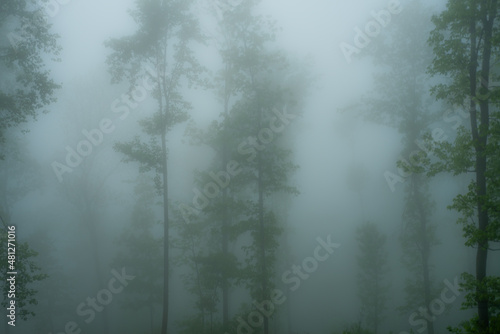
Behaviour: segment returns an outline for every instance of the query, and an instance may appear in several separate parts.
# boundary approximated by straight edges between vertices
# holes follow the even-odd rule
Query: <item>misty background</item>
[[[354,324],[365,324],[357,281],[360,251],[356,231],[366,222],[374,223],[380,233],[386,236],[384,285],[389,287],[385,319],[378,327],[378,333],[423,332],[408,320],[413,311],[397,311],[405,302],[405,279],[413,275],[401,262],[401,236],[405,231],[404,215],[406,178],[391,185],[386,172],[399,175],[397,161],[402,158],[403,134],[395,127],[371,121],[363,110],[362,101],[379,85],[376,75],[385,69],[372,55],[383,51],[370,48],[411,21],[415,1],[400,0],[401,13],[392,15],[390,23],[351,59],[347,59],[340,46],[343,42],[354,46],[355,27],[363,28],[373,17],[370,12],[386,9],[391,1],[263,0],[255,8],[255,14],[271,17],[279,28],[271,48],[282,52],[290,63],[290,75],[276,79],[282,84],[300,84],[297,107],[290,107],[287,113],[295,115],[278,140],[292,152],[289,158],[297,167],[287,181],[300,192],[296,195],[276,194],[269,205],[279,213],[283,230],[278,239],[274,276],[276,287],[286,292],[287,300],[276,308],[276,316],[270,326],[271,333],[340,333]],[[119,293],[113,294],[111,302],[88,323],[76,312],[79,305],[106,288],[115,271],[125,270],[139,279],[144,273],[127,260],[134,253],[130,240],[141,240],[140,219],[134,224],[134,207],[141,200],[134,190],[139,183],[145,187],[143,213],[151,216],[150,236],[163,237],[161,196],[156,195],[151,173],[140,173],[137,162],[124,162],[124,154],[116,150],[116,143],[131,141],[140,131],[139,121],[158,108],[151,91],[124,114],[115,112],[112,105],[130,91],[130,82],[113,83],[108,60],[113,51],[104,42],[133,34],[138,27],[129,14],[135,2],[130,0],[89,1],[58,1],[57,11],[49,20],[61,46],[60,61],[55,63],[48,54],[43,59],[54,81],[60,85],[53,95],[58,99],[44,108],[50,111],[5,132],[8,144],[17,152],[2,161],[3,194],[2,213],[16,229],[17,242],[26,242],[39,253],[35,260],[48,278],[36,283],[38,305],[30,306],[36,315],[25,321],[18,319],[15,328],[0,327],[12,333],[64,333],[67,322],[74,321],[84,333],[129,333],[157,333],[161,324],[161,288],[149,309],[144,298],[133,299],[127,292],[135,279]],[[184,322],[196,313],[196,294],[189,290],[191,269],[184,261],[182,220],[176,210],[182,202],[192,206],[200,171],[220,171],[211,164],[216,154],[208,145],[193,143],[191,128],[207,131],[223,110],[214,87],[184,85],[181,90],[186,100],[192,104],[188,121],[177,124],[167,134],[168,151],[169,199],[172,219],[171,238],[169,333],[191,333]],[[471,176],[442,173],[433,177],[427,187],[434,203],[431,217],[437,239],[431,255],[432,279],[438,293],[463,272],[475,272],[475,248],[466,247],[457,212],[447,209],[456,195],[467,190]],[[192,10],[205,37],[205,43],[193,43],[192,48],[199,63],[207,69],[203,77],[211,81],[224,65],[218,52],[217,9],[218,1],[193,1]],[[315,254],[318,238],[341,244],[292,292],[282,278],[284,273]],[[85,137],[82,131],[102,128],[103,118],[113,121],[99,144],[70,171],[57,176],[53,162],[67,165],[68,147],[75,150]],[[255,299],[241,281],[230,288],[230,317],[236,322],[229,333],[247,333],[235,319],[239,313],[245,318]],[[473,310],[460,310],[465,295],[462,291],[433,322],[435,333],[446,333],[446,326],[455,326],[474,315]],[[445,9],[446,1],[418,1],[427,15],[418,27],[424,36],[434,28],[429,18]],[[249,233],[231,245],[231,250],[240,260],[245,258],[243,247],[252,243]],[[492,252],[488,258],[489,274],[500,275],[498,253]],[[152,250],[152,273],[161,263],[161,256]],[[145,295],[162,286],[152,282],[141,287]],[[452,123],[440,123],[447,134],[453,134]],[[221,321],[221,312],[215,311],[210,321]],[[434,103],[433,108],[449,108]],[[470,120],[463,118],[465,127]]]

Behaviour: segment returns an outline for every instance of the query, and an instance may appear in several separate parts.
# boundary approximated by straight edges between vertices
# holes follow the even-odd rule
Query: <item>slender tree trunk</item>
[[[262,301],[267,300],[268,287],[267,286],[267,275],[266,252],[265,233],[264,210],[264,197],[262,179],[262,170],[261,166],[262,162],[260,157],[259,159],[258,185],[259,199],[259,224],[260,246],[261,270]],[[268,334],[269,330],[269,319],[264,315],[264,334]]]
[[[92,256],[94,264],[94,268],[96,275],[96,286],[97,292],[104,287],[106,283],[103,278],[101,261],[100,256],[100,242],[98,238],[96,219],[95,215],[90,211],[88,214],[88,220],[86,223],[89,232],[92,251]],[[108,311],[106,306],[103,306],[102,315],[102,329],[105,333],[109,333]]]
[[[163,303],[162,328],[161,331],[162,334],[167,334],[168,325],[169,305],[169,223],[168,192],[168,185],[167,178],[168,174],[167,165],[166,130],[164,124],[164,126],[161,138],[162,145],[163,183],[163,199],[164,231],[164,258]]]
[[[476,168],[477,169],[476,176],[478,201],[477,205],[478,211],[478,226],[480,233],[484,236],[479,239],[476,258],[476,278],[478,282],[477,294],[479,326],[481,330],[487,331],[489,324],[489,308],[487,290],[484,285],[487,274],[488,238],[486,234],[489,222],[489,215],[487,209],[482,201],[487,195],[487,182],[486,178],[487,166],[487,158],[486,147],[488,139],[489,125],[489,99],[488,95],[489,87],[489,78],[492,43],[492,34],[493,26],[497,13],[497,0],[492,0],[490,8],[484,8],[484,14],[482,17],[484,29],[484,42],[482,63],[480,95],[480,111],[481,127],[478,132],[479,136],[478,150],[476,156],[477,161]],[[488,5],[484,1],[483,6]],[[485,14],[489,12],[489,17]]]
[[[422,245],[422,252],[421,250],[422,258],[422,273],[425,305],[428,307],[431,303],[432,299],[431,298],[431,285],[429,267],[429,246],[428,241],[425,235],[422,240],[423,244]],[[433,321],[427,320],[427,330],[429,334],[434,334],[434,330]],[[425,233],[426,231],[426,225],[425,221],[421,221],[421,226],[422,232]]]
[[[224,187],[222,195],[223,205],[222,228],[222,252],[224,256],[227,256],[229,252],[229,240],[228,233],[229,219],[227,209],[228,191],[227,187]],[[229,287],[228,278],[225,271],[222,278],[222,323],[224,332],[228,329],[229,317]],[[224,99],[224,117],[228,117],[230,92],[229,89],[229,65],[226,64],[225,86]],[[227,157],[227,143],[225,139],[223,143],[222,162],[222,171],[226,168],[228,158]]]
[[[265,232],[264,209],[264,186],[262,176],[263,178],[263,165],[262,156],[261,152],[258,152],[258,160],[257,164],[258,174],[258,201],[259,223],[260,249],[261,279],[262,297],[262,301],[266,300],[268,299],[267,274],[266,251]],[[264,334],[269,334],[269,321],[268,317],[264,316]],[[258,124],[259,125],[258,129],[261,129],[261,124],[262,110],[258,110],[259,115]]]
[[[428,307],[431,303],[431,286],[429,268],[429,246],[426,239],[424,239],[425,241],[422,252],[422,258],[423,266],[422,270],[424,290],[424,295],[425,305]],[[429,334],[434,334],[434,330],[433,321],[427,320],[427,330]],[[425,228],[425,225],[422,227]]]
[[[150,332],[153,333],[154,329],[154,322],[153,315],[154,307],[152,302],[151,301],[149,305],[150,321]]]
[[[205,308],[203,300],[204,300],[204,296],[201,279],[201,275],[199,267],[198,261],[196,258],[195,246],[195,242],[194,238],[191,238],[191,254],[194,260],[194,264],[196,277],[196,286],[197,286],[200,303],[199,309],[201,321],[201,326],[203,333],[205,330]]]
[[[476,177],[478,201],[477,203],[478,217],[478,229],[484,237],[481,237],[478,242],[476,257],[476,279],[478,284],[476,289],[478,309],[479,325],[482,330],[486,330],[489,326],[488,305],[488,298],[486,289],[484,285],[484,279],[486,278],[487,270],[488,240],[486,233],[489,219],[487,209],[483,207],[482,199],[486,194],[486,179],[485,175],[486,171],[486,159],[484,150],[479,150],[476,155],[476,169],[477,167]]]
[[[429,217],[424,206],[425,200],[425,184],[422,179],[423,175],[413,173],[410,178],[411,196],[410,201],[413,201],[416,208],[415,214],[417,219],[416,241],[420,246],[418,250],[421,259],[422,269],[419,275],[421,275],[423,287],[423,297],[426,308],[432,303],[430,271],[430,263],[431,244],[427,233],[429,224]],[[416,69],[413,67],[413,77],[411,90],[412,92],[414,113],[411,115],[412,130],[409,135],[409,141],[411,150],[409,152],[419,151],[420,149],[417,143],[419,138],[422,125],[419,128],[418,122],[417,81]],[[433,321],[426,318],[427,334],[434,334],[434,325]]]
[[[54,322],[53,315],[56,313],[52,310],[54,310],[54,305],[52,301],[52,296],[49,296],[48,303],[49,315],[48,320],[49,328],[51,333],[54,332]]]
[[[428,307],[431,303],[432,299],[431,292],[430,267],[429,261],[430,253],[430,246],[427,234],[428,218],[423,205],[424,198],[423,198],[421,193],[422,185],[420,181],[420,175],[414,175],[412,178],[416,203],[418,210],[419,226],[420,230],[419,233],[420,235],[419,242],[421,246],[420,250],[422,263],[422,273],[423,289],[425,305]],[[434,334],[434,330],[433,321],[427,320],[427,332],[430,334]]]
[[[290,293],[289,289],[287,289],[286,292],[286,297],[287,295],[286,301],[288,302],[287,307],[287,325],[288,333],[291,334],[292,332],[292,316],[291,307],[292,303],[290,299],[291,294]]]
[[[415,205],[415,213],[416,225],[415,236],[417,244],[420,245],[418,251],[422,266],[421,272],[417,273],[422,279],[423,289],[421,292],[423,295],[423,299],[426,307],[429,307],[432,301],[431,290],[430,267],[430,258],[431,246],[427,232],[429,222],[429,218],[424,205],[425,200],[424,187],[425,185],[422,180],[422,175],[413,173],[410,178],[410,195],[409,199],[410,205]],[[409,152],[419,151],[419,148],[417,142],[420,131],[416,125],[411,128],[415,129],[409,135],[408,142],[411,143]],[[426,318],[427,332],[430,334],[434,334],[434,322]],[[411,123],[416,124],[416,120],[414,118]]]
[[[163,52],[159,52],[157,59],[157,70],[159,73],[158,85],[159,95],[160,95],[158,99],[162,125],[161,140],[162,155],[161,159],[162,167],[162,179],[163,205],[164,227],[164,246],[163,295],[163,300],[162,323],[161,334],[167,334],[168,329],[169,307],[169,217],[168,194],[168,175],[166,133],[169,120],[169,103],[166,85],[166,71],[164,62],[167,54],[166,44]],[[163,99],[165,99],[165,107],[163,104]]]
[[[378,334],[379,321],[380,313],[379,306],[378,308],[380,298],[381,296],[379,295],[380,289],[379,279],[380,275],[380,268],[376,268],[375,273],[376,280],[375,281],[375,292],[376,290],[375,297],[376,295],[375,302],[374,323],[374,334]]]
[[[226,272],[223,272],[222,283],[222,299],[223,331],[227,330],[229,319],[229,286],[227,274]],[[223,206],[222,244],[222,251],[225,257],[228,255],[228,218],[226,204]],[[226,203],[227,200],[227,187],[223,191],[223,202]]]

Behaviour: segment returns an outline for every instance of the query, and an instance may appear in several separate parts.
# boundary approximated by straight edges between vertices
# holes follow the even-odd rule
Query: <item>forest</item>
[[[497,0],[151,0],[0,0],[0,333],[11,334],[430,334],[500,334],[500,8]]]

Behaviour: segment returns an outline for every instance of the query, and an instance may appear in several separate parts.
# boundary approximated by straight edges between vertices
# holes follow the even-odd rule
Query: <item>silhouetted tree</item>
[[[50,31],[51,25],[37,1],[33,0],[4,0],[0,5],[0,35],[6,37],[0,44],[0,70],[2,74],[2,84],[0,88],[0,145],[5,142],[5,129],[24,123],[37,116],[41,109],[55,101],[54,94],[59,86],[52,79],[44,61],[45,56],[49,56],[56,60],[60,50],[57,40],[58,36]]]
[[[403,227],[400,239],[403,252],[402,260],[410,274],[405,283],[406,303],[399,310],[406,312],[431,303],[435,292],[433,287],[431,258],[432,250],[437,244],[432,216],[433,202],[428,186],[429,178],[422,174],[423,170],[422,163],[427,154],[423,144],[425,135],[430,125],[437,121],[437,115],[429,97],[429,81],[426,75],[426,70],[431,61],[432,51],[427,44],[427,32],[422,29],[422,22],[430,20],[430,14],[420,1],[416,0],[405,4],[401,13],[392,19],[399,20],[398,24],[388,26],[385,34],[371,44],[369,54],[380,68],[374,76],[376,85],[373,93],[363,99],[364,114],[368,120],[394,127],[402,134],[403,149],[398,163],[398,175],[390,171],[385,171],[384,176],[391,191],[395,193],[397,185],[404,184],[405,200],[404,209],[402,217]],[[435,329],[431,320],[425,319],[428,333],[433,334]]]
[[[138,89],[150,88],[157,105],[157,112],[141,121],[142,131],[149,140],[139,136],[130,142],[117,144],[116,149],[126,155],[128,160],[139,162],[142,170],[153,170],[156,174],[155,181],[163,199],[164,241],[164,273],[162,326],[161,333],[166,334],[168,326],[169,296],[169,210],[167,155],[167,134],[176,124],[187,120],[190,104],[183,98],[182,89],[186,80],[191,83],[196,80],[202,71],[193,55],[191,41],[201,40],[197,22],[190,9],[193,1],[179,0],[154,1],[150,0],[136,0],[134,9],[131,13],[139,28],[133,35],[109,41],[105,44],[113,50],[108,62],[115,82],[126,80],[132,85],[130,91],[133,99]],[[135,84],[142,84],[139,88]]]
[[[433,17],[435,27],[430,36],[429,41],[434,51],[434,59],[430,68],[431,74],[444,76],[449,80],[433,87],[433,92],[437,98],[446,101],[451,105],[467,103],[470,117],[470,127],[460,126],[453,141],[434,142],[434,151],[439,161],[431,165],[431,175],[441,172],[451,172],[455,175],[466,173],[473,173],[475,177],[470,183],[468,192],[459,195],[455,198],[451,207],[461,213],[461,218],[457,221],[462,224],[466,240],[466,245],[477,248],[475,276],[467,273],[463,273],[464,287],[469,293],[466,298],[465,307],[477,307],[477,319],[472,321],[472,328],[476,327],[479,333],[492,333],[496,331],[490,327],[490,317],[494,317],[499,311],[498,301],[500,277],[488,276],[487,261],[490,242],[500,241],[500,221],[498,205],[500,197],[499,160],[498,156],[500,127],[499,118],[500,88],[491,86],[491,82],[499,79],[498,57],[500,56],[499,39],[498,0],[484,1],[461,0],[448,2],[445,10],[440,14]],[[462,325],[471,327],[471,323],[466,323]]]

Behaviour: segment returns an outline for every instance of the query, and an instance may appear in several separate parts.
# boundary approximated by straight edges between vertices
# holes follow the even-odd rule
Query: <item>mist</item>
[[[496,2],[400,0],[383,1],[215,0],[135,0],[119,1],[7,0],[1,4],[0,157],[0,252],[2,333],[267,334],[500,333],[500,278],[499,152],[500,26]],[[477,19],[470,27],[467,14]]]

